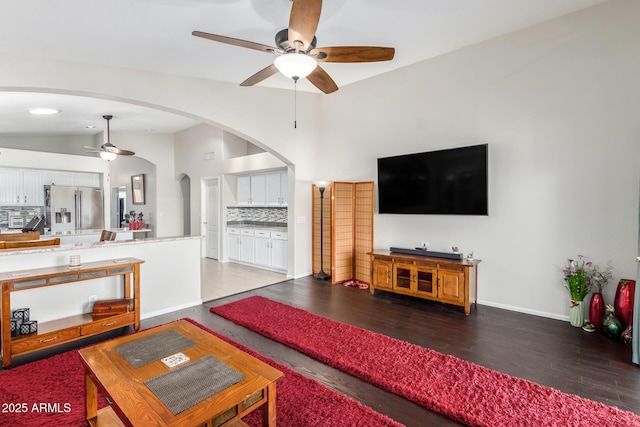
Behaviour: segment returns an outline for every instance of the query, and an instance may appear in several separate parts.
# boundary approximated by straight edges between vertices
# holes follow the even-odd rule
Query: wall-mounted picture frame
[[[145,204],[145,174],[140,174],[131,176],[132,190],[132,204]]]

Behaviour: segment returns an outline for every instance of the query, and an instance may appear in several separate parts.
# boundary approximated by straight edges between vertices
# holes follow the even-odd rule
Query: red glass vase
[[[618,285],[615,296],[614,305],[616,315],[620,320],[624,329],[631,323],[633,318],[634,300],[635,287],[636,283],[635,280],[621,279]]]
[[[593,293],[591,299],[589,309],[589,322],[594,325],[597,331],[601,329],[602,320],[605,314],[605,306],[603,297],[602,293]]]

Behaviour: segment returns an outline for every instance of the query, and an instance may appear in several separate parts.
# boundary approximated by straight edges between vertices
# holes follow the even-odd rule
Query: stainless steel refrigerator
[[[85,187],[63,186],[50,185],[44,187],[45,195],[45,227],[49,228],[51,232],[71,231],[97,229],[103,229],[104,223],[104,197],[102,188]]]

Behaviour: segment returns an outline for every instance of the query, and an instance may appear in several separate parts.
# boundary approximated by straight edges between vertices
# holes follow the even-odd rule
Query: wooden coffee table
[[[91,426],[110,425],[121,425],[144,426],[148,425],[179,426],[213,425],[236,426],[246,425],[239,419],[259,407],[263,407],[263,426],[276,427],[276,381],[284,374],[270,366],[206,332],[188,321],[182,320],[112,340],[79,351],[85,370],[86,396],[86,419]],[[175,415],[143,382],[149,379],[186,365],[208,355],[212,356],[245,376],[241,381]],[[196,344],[181,351],[190,358],[189,362],[170,369],[158,359],[137,368],[131,365],[115,348],[169,330],[173,330]],[[112,406],[97,410],[97,391],[107,398]]]

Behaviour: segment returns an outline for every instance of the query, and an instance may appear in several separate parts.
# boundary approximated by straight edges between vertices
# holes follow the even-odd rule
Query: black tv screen
[[[379,213],[408,214],[488,215],[488,144],[480,145],[382,158],[378,158],[378,181]]]

